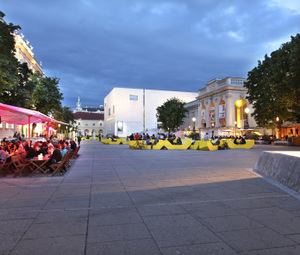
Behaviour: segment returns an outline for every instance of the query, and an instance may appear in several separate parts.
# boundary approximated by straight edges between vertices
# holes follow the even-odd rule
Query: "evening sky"
[[[213,78],[238,77],[247,78],[247,73],[256,66],[258,60],[263,60],[264,56],[279,48],[281,44],[288,41],[300,31],[300,1],[290,0],[180,0],[50,0],[0,0],[0,10],[5,13],[5,21],[21,26],[21,32],[34,48],[35,58],[43,63],[43,69],[46,76],[60,78],[60,88],[64,96],[63,104],[74,108],[78,96],[80,95],[83,106],[98,106],[103,104],[104,98],[114,87],[159,89],[196,92]]]

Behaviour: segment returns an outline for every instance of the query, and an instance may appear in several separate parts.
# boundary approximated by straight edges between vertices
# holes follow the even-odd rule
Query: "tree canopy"
[[[291,36],[291,41],[283,44],[278,50],[272,52],[270,56],[266,55],[263,61],[258,61],[258,66],[256,67],[248,73],[248,78],[245,86],[248,90],[248,94],[247,98],[251,104],[253,104],[254,111],[252,115],[260,127],[261,126],[273,126],[283,121],[291,121],[295,120],[300,121],[300,34],[297,34],[295,37]]]
[[[18,82],[18,60],[14,57],[15,49],[15,43],[13,33],[21,28],[20,27],[12,24],[13,23],[7,24],[4,21],[0,20],[0,93],[6,90],[8,90]],[[6,15],[2,12],[0,12],[0,17],[1,19]]]
[[[185,113],[189,111],[184,107],[184,102],[183,102],[176,98],[172,98],[168,100],[164,103],[164,104],[156,108],[158,121],[162,122],[162,127],[164,130],[168,130],[174,132],[179,126],[183,124],[183,120],[185,117]]]

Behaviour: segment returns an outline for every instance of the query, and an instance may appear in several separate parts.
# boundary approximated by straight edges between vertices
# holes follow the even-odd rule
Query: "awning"
[[[40,113],[40,112],[28,109],[9,105],[1,103],[0,104],[0,112],[1,122],[10,123],[8,124],[22,125],[26,124],[35,123],[46,122],[48,127],[50,122],[55,123],[57,123],[66,125],[70,125],[67,123],[61,122],[49,117],[44,114]],[[29,124],[28,133],[28,141],[30,145],[30,126]],[[49,128],[47,128],[47,140],[49,137]]]
[[[67,123],[61,122],[47,116],[37,111],[32,110],[23,108],[0,103],[0,113],[1,121],[6,123],[20,125],[28,124],[28,117],[30,117],[30,123],[48,122],[52,122],[66,125],[70,125]]]
[[[259,136],[260,136],[264,135],[260,133],[261,132],[256,131],[252,133],[255,134]]]

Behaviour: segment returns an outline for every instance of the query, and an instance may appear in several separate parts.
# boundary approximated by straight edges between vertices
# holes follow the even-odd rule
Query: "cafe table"
[[[46,155],[41,157],[40,156],[34,157],[31,159],[30,158],[30,162],[34,169],[33,170],[31,177],[39,171],[44,174],[48,176],[47,170],[44,168],[46,164],[50,157],[50,155]]]

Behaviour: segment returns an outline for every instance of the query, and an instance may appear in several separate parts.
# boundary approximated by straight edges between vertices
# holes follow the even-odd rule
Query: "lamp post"
[[[281,122],[282,124],[280,117],[276,117],[276,121],[278,130],[278,137],[276,138],[281,139]]]
[[[196,118],[194,117],[192,118],[193,124],[193,132],[195,132],[195,126]]]
[[[246,119],[244,123],[244,128],[247,129],[249,128],[248,117],[248,115],[250,111],[248,107],[245,109],[246,117]]]

